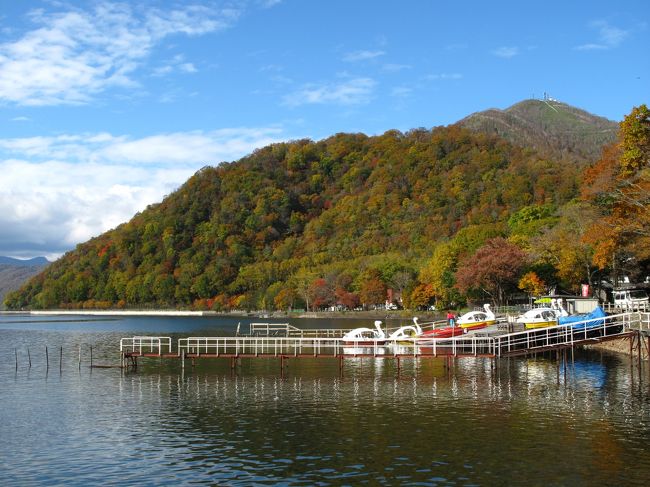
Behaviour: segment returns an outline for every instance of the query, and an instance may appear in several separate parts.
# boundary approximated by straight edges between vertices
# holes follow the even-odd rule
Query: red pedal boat
[[[423,332],[422,334],[418,336],[419,339],[434,338],[450,338],[456,336],[461,335],[466,331],[460,327],[453,327],[449,327],[439,328]]]

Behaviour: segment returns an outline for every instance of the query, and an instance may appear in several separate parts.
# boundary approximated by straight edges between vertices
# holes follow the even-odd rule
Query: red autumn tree
[[[498,306],[505,302],[505,291],[511,287],[516,287],[519,275],[525,263],[525,253],[517,246],[500,237],[488,241],[472,255],[462,261],[456,274],[456,286],[463,293],[469,293],[475,291],[482,291],[489,295]]]

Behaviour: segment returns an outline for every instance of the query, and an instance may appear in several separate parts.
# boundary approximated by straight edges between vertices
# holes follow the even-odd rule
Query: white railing
[[[206,355],[214,356],[227,355],[271,356],[310,355],[352,356],[363,355],[382,356],[465,355],[496,354],[494,337],[476,336],[462,337],[400,340],[399,343],[365,339],[354,341],[344,341],[338,338],[259,337],[192,337],[178,339],[178,353],[197,356]]]
[[[558,346],[568,346],[576,343],[621,334],[637,326],[639,322],[639,313],[626,313],[604,317],[589,319],[564,325],[523,331],[494,337],[496,341],[497,355],[505,355],[513,353]]]
[[[567,346],[617,335],[633,330],[650,330],[650,313],[625,313],[617,315],[591,319],[565,325],[490,336],[477,333],[471,333],[449,338],[413,338],[394,341],[362,339],[355,341],[343,340],[338,337],[273,337],[267,336],[211,337],[190,337],[178,339],[177,355],[245,356],[327,356],[436,356],[440,355],[467,356],[488,355],[501,356],[534,352],[538,350]],[[134,337],[120,339],[120,350],[124,352],[162,354],[165,349],[172,353],[171,339],[167,337]],[[437,322],[421,325],[436,326]]]
[[[642,313],[639,313],[639,317],[638,328],[641,332],[642,331],[650,332],[650,313],[646,312]]]
[[[123,338],[120,341],[120,352],[128,352],[141,354],[148,353],[160,355],[164,352],[164,348],[166,348],[168,353],[172,353],[172,342],[171,337],[135,336],[137,337]]]
[[[344,354],[344,344],[340,339],[336,338],[269,337],[261,337],[194,337],[182,338],[178,340],[178,352],[188,354],[200,356],[202,354],[219,356],[220,355],[271,355],[275,356],[286,355],[335,355],[333,356]],[[363,347],[366,353],[380,354],[380,344],[376,344]]]
[[[341,337],[351,329],[301,329],[287,323],[250,323],[249,328],[249,336],[265,336],[269,337],[273,336],[294,337],[311,337],[315,338],[319,337],[334,338]]]
[[[643,312],[644,313],[650,312],[650,304],[646,303],[639,303],[633,306],[627,305],[616,305],[612,303],[605,303],[600,306],[607,312],[610,313]]]

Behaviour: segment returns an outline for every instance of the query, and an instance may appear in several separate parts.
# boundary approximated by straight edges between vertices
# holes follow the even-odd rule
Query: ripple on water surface
[[[276,361],[243,361],[233,375],[227,361],[206,361],[182,371],[177,364],[143,361],[136,372],[78,367],[78,345],[93,343],[101,360],[116,362],[115,334],[107,330],[0,330],[0,437],[0,467],[5,481],[23,484],[177,483],[323,485],[386,485],[570,483],[590,485],[645,484],[650,465],[646,447],[650,439],[650,405],[646,373],[641,383],[630,371],[628,359],[580,352],[565,374],[551,358],[501,360],[498,366],[486,359],[458,359],[451,373],[437,360],[403,360],[399,372],[392,360],[346,360],[341,378],[336,361],[290,360],[282,378]],[[40,350],[46,342],[67,350],[60,373],[58,365],[45,369]],[[14,350],[29,345],[35,347],[31,370],[22,363],[16,372]]]

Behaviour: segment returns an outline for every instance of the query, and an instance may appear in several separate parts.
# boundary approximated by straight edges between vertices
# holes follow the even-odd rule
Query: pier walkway
[[[181,359],[184,365],[185,359],[214,358],[288,358],[329,357],[342,359],[353,357],[399,358],[413,357],[420,358],[445,356],[450,357],[506,357],[526,355],[593,344],[613,339],[630,338],[630,348],[640,351],[644,346],[650,351],[650,313],[633,312],[614,315],[566,325],[508,333],[499,330],[494,327],[464,334],[453,338],[431,339],[416,338],[394,342],[379,339],[369,344],[366,338],[363,343],[346,342],[341,337],[343,330],[327,330],[328,337],[310,330],[300,330],[285,324],[257,324],[256,335],[215,337],[188,337],[178,339],[175,345],[170,337],[150,336],[138,336],[120,339],[120,350],[123,365],[135,364],[137,357],[153,357]],[[279,331],[286,332],[286,336],[268,336]]]

